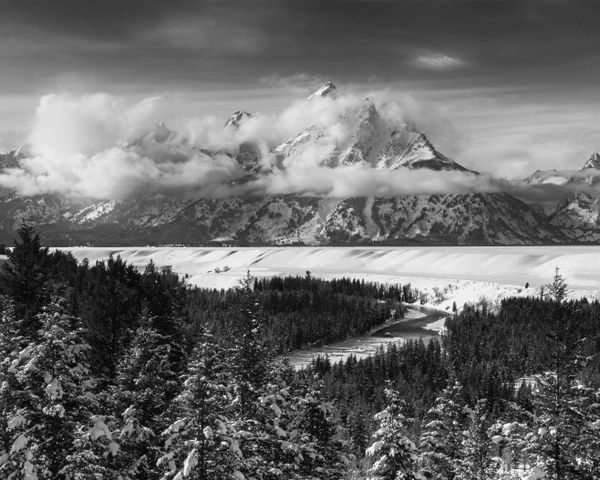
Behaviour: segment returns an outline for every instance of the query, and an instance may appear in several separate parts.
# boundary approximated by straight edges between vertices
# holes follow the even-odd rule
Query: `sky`
[[[210,115],[226,118],[232,111],[242,108],[252,112],[274,113],[328,80],[349,91],[384,90],[411,103],[451,127],[443,134],[425,122],[419,126],[442,151],[467,167],[509,178],[523,177],[540,168],[580,168],[592,152],[600,149],[600,2],[593,0],[256,0],[249,1],[155,0],[104,0],[92,3],[79,0],[0,0],[0,150],[8,149],[29,137],[41,97],[51,94],[85,95],[103,92],[132,104],[157,96],[162,99],[156,113],[171,126],[195,116]]]

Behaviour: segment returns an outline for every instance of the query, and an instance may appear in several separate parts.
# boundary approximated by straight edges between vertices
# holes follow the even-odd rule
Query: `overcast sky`
[[[465,166],[511,177],[524,175],[538,168],[579,168],[592,151],[600,149],[600,1],[556,0],[386,0],[274,0],[270,1],[128,0],[0,0],[0,147],[6,148],[26,137],[39,97],[52,92],[86,93],[103,91],[133,100],[159,95],[168,99],[162,112],[168,122],[177,122],[177,118],[206,114],[226,115],[239,108],[267,113],[277,110],[328,78],[343,88],[370,89],[388,88],[401,95],[412,95],[419,104],[452,123],[457,138],[431,139]]]

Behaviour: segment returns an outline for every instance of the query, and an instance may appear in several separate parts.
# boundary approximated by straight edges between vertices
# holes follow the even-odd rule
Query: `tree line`
[[[545,289],[547,298],[513,298],[504,300],[497,311],[466,307],[462,313],[447,319],[445,333],[440,340],[408,342],[401,346],[392,345],[365,359],[349,358],[345,363],[331,364],[327,358],[317,358],[309,368],[324,382],[324,390],[340,409],[340,418],[357,453],[356,476],[374,480],[393,479],[502,480],[543,479],[554,480],[597,479],[600,471],[600,303],[586,300],[566,301],[566,282],[558,272]]]
[[[439,339],[394,344],[365,359],[333,363],[326,357],[317,358],[309,368],[295,371],[282,354],[318,341],[329,342],[360,334],[403,312],[403,303],[420,297],[408,286],[386,286],[349,279],[321,280],[309,275],[268,279],[243,278],[238,289],[224,290],[189,288],[174,274],[151,263],[140,272],[117,257],[93,264],[77,263],[71,255],[46,249],[33,229],[24,226],[0,273],[0,477],[14,479],[266,479],[390,479],[483,480],[536,479],[595,479],[600,467],[599,302],[566,300],[566,285],[559,272],[545,290],[547,298],[506,299],[497,310],[467,307],[447,320],[447,332]]]

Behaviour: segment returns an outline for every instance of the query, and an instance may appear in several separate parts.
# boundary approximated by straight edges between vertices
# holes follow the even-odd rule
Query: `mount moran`
[[[27,196],[4,189],[0,197],[0,242],[10,243],[20,222],[33,223],[49,244],[57,246],[87,245],[104,246],[161,245],[353,245],[377,243],[389,245],[513,245],[595,243],[600,242],[600,199],[593,194],[576,191],[576,186],[600,184],[600,156],[595,153],[580,171],[539,171],[520,182],[521,186],[558,185],[575,187],[549,213],[536,204],[528,204],[505,192],[483,193],[456,193],[394,196],[350,196],[338,197],[303,194],[251,194],[206,198],[160,192],[140,193],[122,200],[99,200],[55,193]],[[322,126],[312,125],[280,144],[271,146],[267,152],[271,162],[266,162],[264,148],[251,141],[243,141],[231,148],[216,150],[190,144],[188,140],[160,123],[152,130],[131,141],[128,148],[160,149],[178,142],[209,156],[225,156],[236,163],[243,175],[230,183],[242,187],[275,168],[285,168],[302,158],[309,157],[327,141],[328,154],[318,160],[320,165],[334,170],[344,166],[363,165],[382,171],[458,172],[475,177],[479,174],[467,169],[438,151],[424,134],[405,122],[393,125],[383,117],[375,102],[365,99],[358,108],[349,109],[344,118],[344,127],[351,133],[332,145],[330,135]],[[27,146],[0,156],[0,168],[5,171],[23,167]],[[335,98],[336,87],[328,82],[305,101],[312,102]],[[225,124],[224,129],[240,129],[252,116],[246,111],[237,111]]]

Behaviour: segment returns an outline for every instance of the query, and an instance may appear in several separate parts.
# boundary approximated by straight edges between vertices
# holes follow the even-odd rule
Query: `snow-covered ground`
[[[312,247],[248,248],[68,248],[79,261],[87,257],[90,263],[105,259],[110,255],[119,255],[129,263],[142,268],[151,260],[159,267],[169,266],[193,285],[210,288],[227,288],[235,286],[248,269],[253,276],[304,275],[307,270],[320,278],[353,277],[381,283],[409,283],[423,294],[425,305],[450,313],[455,302],[459,310],[466,303],[485,302],[492,307],[508,296],[538,296],[540,287],[551,280],[556,266],[567,279],[572,297],[600,298],[600,247],[560,247]],[[373,337],[366,335],[361,337],[311,350],[296,351],[288,357],[297,368],[307,365],[316,355],[328,355],[333,362],[343,360],[351,354],[361,358],[372,354],[380,344],[403,341],[403,337]],[[427,329],[441,331],[444,327],[444,317],[427,324]],[[408,318],[421,315],[414,307]]]
[[[583,296],[600,298],[600,246],[555,246],[537,247],[352,247],[176,248],[145,247],[129,248],[91,248],[81,247],[69,249],[79,261],[87,257],[91,263],[107,258],[110,254],[117,255],[138,267],[143,267],[151,260],[159,266],[171,266],[172,270],[186,277],[190,284],[211,288],[226,288],[237,285],[239,279],[249,270],[254,276],[303,275],[308,269],[315,276],[329,278],[345,276],[386,283],[409,283],[426,294],[426,302],[448,312],[455,301],[459,308],[465,303],[473,303],[485,299],[492,304],[509,295],[538,295],[540,286],[550,281],[557,266],[566,278],[573,297]],[[523,288],[527,282],[530,288]]]

